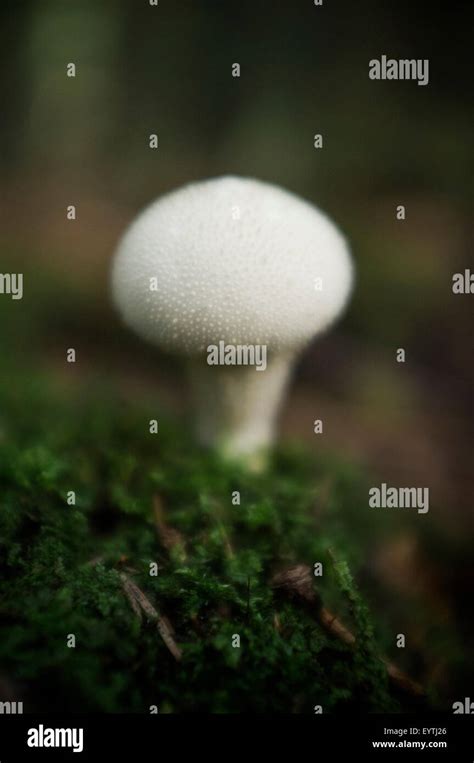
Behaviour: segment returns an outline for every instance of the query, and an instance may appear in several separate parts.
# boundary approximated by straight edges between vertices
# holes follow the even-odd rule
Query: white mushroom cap
[[[148,207],[129,228],[118,247],[112,274],[113,297],[124,319],[138,334],[158,345],[189,358],[189,371],[195,399],[197,436],[201,442],[215,446],[226,455],[244,456],[249,464],[261,464],[260,455],[273,440],[276,416],[294,356],[313,336],[327,328],[340,313],[349,296],[352,282],[352,266],[346,242],[332,222],[314,206],[275,186],[250,179],[225,177],[189,185],[165,196]],[[264,345],[268,353],[268,363],[263,374],[248,366],[209,366],[206,362],[206,350],[221,343],[228,345]]]
[[[328,327],[341,311],[348,298],[352,280],[352,267],[345,239],[331,221],[313,205],[275,186],[255,180],[229,176],[191,184],[160,198],[145,209],[126,232],[118,248],[112,276],[115,301],[124,319],[138,334],[161,347],[188,356],[203,354],[209,345],[221,341],[236,344],[266,344],[270,353],[297,349]],[[157,291],[149,290],[152,278],[157,279]],[[320,279],[321,291],[315,288],[316,279]]]

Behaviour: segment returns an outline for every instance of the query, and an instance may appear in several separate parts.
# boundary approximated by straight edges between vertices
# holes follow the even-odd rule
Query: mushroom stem
[[[209,366],[201,359],[190,360],[188,369],[196,412],[196,432],[198,440],[204,445],[213,447],[225,457],[241,459],[256,469],[262,468],[265,462],[265,450],[273,443],[277,413],[288,379],[294,353],[284,353],[269,358],[265,371],[257,371],[255,367],[245,366]]]

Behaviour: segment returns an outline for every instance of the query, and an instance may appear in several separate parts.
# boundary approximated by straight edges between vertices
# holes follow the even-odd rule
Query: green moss
[[[0,450],[1,509],[0,520],[0,573],[2,577],[0,662],[2,673],[16,688],[27,709],[148,712],[149,705],[157,705],[161,712],[313,712],[314,705],[322,705],[324,712],[401,711],[411,704],[390,690],[367,608],[349,573],[348,559],[357,564],[356,545],[341,520],[341,507],[360,501],[365,487],[360,475],[343,464],[316,464],[307,453],[290,449],[277,453],[269,472],[255,477],[191,446],[188,429],[160,418],[159,435],[148,434],[149,412],[139,406],[130,407],[95,390],[90,398],[68,399],[41,387],[22,392],[22,408],[5,389]],[[319,592],[358,636],[355,650],[322,629],[315,610],[275,594],[270,582],[274,574],[293,564],[313,565],[323,561],[324,575],[318,579]],[[174,627],[174,637],[183,655],[180,663],[173,658],[152,620],[138,618],[124,593],[121,576],[124,571]],[[174,543],[155,524],[153,496],[159,496]],[[76,491],[76,506],[67,505],[67,491]],[[241,492],[241,505],[232,505],[232,491]],[[150,562],[158,563],[159,576],[149,576]],[[67,648],[68,633],[76,636],[76,648]],[[231,646],[234,634],[240,635],[240,649]],[[330,498],[324,498],[328,476],[331,480]],[[324,523],[318,508],[324,499]],[[328,549],[333,549],[337,562],[332,563]]]

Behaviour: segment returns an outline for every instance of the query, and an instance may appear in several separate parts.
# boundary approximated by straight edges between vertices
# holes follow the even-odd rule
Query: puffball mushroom
[[[274,438],[275,420],[295,356],[317,334],[325,330],[341,313],[351,291],[352,267],[346,241],[332,222],[316,207],[279,187],[252,179],[228,176],[187,185],[156,200],[137,217],[120,241],[113,265],[112,280],[113,298],[125,322],[142,337],[164,349],[185,357],[195,400],[197,437],[201,443],[215,447],[227,457],[243,457],[255,466]],[[231,364],[254,357],[258,350],[267,352],[265,366]],[[218,348],[222,365],[210,365],[211,348]]]

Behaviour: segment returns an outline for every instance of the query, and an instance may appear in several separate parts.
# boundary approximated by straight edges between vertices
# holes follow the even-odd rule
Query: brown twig
[[[321,604],[321,599],[313,584],[311,569],[308,565],[296,565],[274,576],[271,582],[272,587],[280,590],[287,596],[302,603],[316,615],[318,621],[326,631],[349,646],[354,647],[356,643],[356,637],[339,619]],[[414,696],[423,696],[425,693],[422,686],[410,678],[392,663],[382,657],[381,659],[386,668],[388,676],[396,687]]]
[[[186,557],[185,542],[183,536],[174,528],[170,527],[166,521],[163,502],[160,495],[155,494],[153,497],[153,509],[155,525],[159,541],[167,551],[178,548],[184,561]]]
[[[142,610],[139,605],[129,580],[126,575],[122,573],[121,577],[123,590],[135,614],[141,623],[142,620]]]
[[[287,569],[282,572],[275,575],[271,582],[272,588],[279,589],[290,599],[295,599],[308,605],[320,605],[320,600],[319,595],[313,585],[310,569],[307,565],[297,565]]]
[[[151,621],[156,622],[158,631],[166,646],[177,661],[181,660],[182,654],[173,637],[173,631],[167,618],[161,616],[143,592],[131,579],[125,572],[121,572],[120,575],[124,592],[132,606],[135,613],[140,610],[140,620],[143,611]]]
[[[384,658],[382,658],[382,661],[386,667],[388,676],[396,687],[414,696],[421,697],[425,695],[425,691],[421,685],[413,680],[396,666]]]
[[[349,646],[355,645],[356,639],[352,632],[347,629],[326,607],[321,607],[319,614],[319,620],[321,624],[326,630]]]

